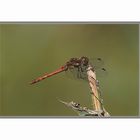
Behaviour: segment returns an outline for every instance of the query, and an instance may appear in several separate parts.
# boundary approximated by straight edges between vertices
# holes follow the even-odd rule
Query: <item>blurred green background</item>
[[[108,75],[104,77],[97,77],[100,82],[105,108],[112,116],[137,116],[139,113],[139,73],[138,60],[139,56],[138,52],[139,46],[139,24],[50,24],[41,23],[31,24],[17,24],[0,24],[0,50],[1,54],[0,63],[1,64],[0,69],[0,115],[3,116],[77,116],[76,113],[59,102],[58,99],[66,101],[74,101],[79,103],[83,106],[86,106],[92,109],[91,95],[90,96],[88,83],[78,80],[69,79],[64,73],[59,74],[34,85],[28,85],[35,78],[47,72],[50,72],[62,66],[69,58],[74,57],[86,56],[91,58],[94,57],[101,57],[104,61],[105,67],[108,71]]]

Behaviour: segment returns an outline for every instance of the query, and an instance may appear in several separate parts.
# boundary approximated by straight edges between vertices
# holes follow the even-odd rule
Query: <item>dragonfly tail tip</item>
[[[33,81],[29,83],[31,85],[37,82],[35,81]]]

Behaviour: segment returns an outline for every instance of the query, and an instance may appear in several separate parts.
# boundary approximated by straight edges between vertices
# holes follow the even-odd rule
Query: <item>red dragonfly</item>
[[[30,84],[34,84],[47,78],[62,72],[67,71],[73,72],[73,70],[74,70],[78,71],[76,72],[77,74],[76,73],[77,78],[84,79],[87,77],[86,70],[89,65],[91,65],[93,65],[93,70],[97,69],[96,68],[98,69],[98,65],[97,67],[96,64],[94,63],[95,61],[93,63],[93,64],[91,63],[90,62],[88,58],[84,56],[83,56],[79,58],[71,58],[68,62],[67,60],[66,64],[61,67],[53,72],[49,73],[37,78],[30,83]],[[101,58],[97,58],[96,60],[97,64],[99,62],[101,62],[102,65],[102,61]],[[106,71],[105,68],[101,68],[102,71]]]

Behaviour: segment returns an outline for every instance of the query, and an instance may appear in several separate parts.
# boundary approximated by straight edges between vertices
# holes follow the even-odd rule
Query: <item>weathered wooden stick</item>
[[[102,104],[101,101],[100,96],[98,92],[97,86],[96,82],[97,84],[96,79],[96,74],[94,70],[93,72],[93,69],[90,65],[87,69],[87,74],[89,83],[91,90],[92,96],[92,100],[94,107],[96,111],[100,111],[103,110]]]
[[[99,93],[98,90],[99,86],[97,89],[97,86],[96,73],[93,68],[89,65],[89,67],[87,69],[87,74],[90,87],[91,88],[92,98],[93,106],[94,104],[93,108],[95,108],[95,111],[99,112],[103,112],[102,115],[106,117],[109,117],[110,115],[105,109],[103,106],[103,103]]]

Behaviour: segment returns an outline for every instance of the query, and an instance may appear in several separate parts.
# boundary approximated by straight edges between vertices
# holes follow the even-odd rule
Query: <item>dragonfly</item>
[[[96,71],[98,68],[100,72],[101,71],[106,72],[106,69],[101,67],[103,64],[103,62],[101,58],[94,58],[92,63],[92,61],[89,61],[91,60],[87,57],[83,56],[79,58],[72,58],[68,61],[64,64],[66,65],[61,66],[60,68],[50,73],[47,73],[42,76],[39,77],[30,82],[30,84],[34,84],[39,82],[45,79],[55,75],[57,74],[65,71],[66,72],[70,72],[74,74],[72,75],[76,75],[77,78],[82,79],[87,79],[87,69],[89,65],[92,66],[94,72],[95,71]]]

